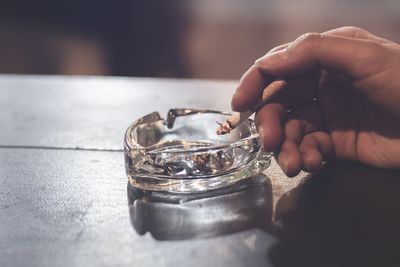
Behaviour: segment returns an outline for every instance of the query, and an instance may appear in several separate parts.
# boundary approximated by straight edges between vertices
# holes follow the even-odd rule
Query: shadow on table
[[[272,203],[272,195],[271,184],[268,178],[264,174],[250,178],[246,183],[239,184],[228,192],[219,192],[213,196],[202,196],[201,198],[191,199],[179,197],[171,197],[167,199],[162,199],[166,195],[147,195],[140,191],[134,190],[128,184],[128,198],[131,222],[136,232],[142,235],[149,231],[156,240],[178,240],[218,236],[243,231],[248,229],[257,228],[265,229],[271,225]]]
[[[280,215],[277,222],[280,226],[278,233],[279,242],[268,251],[268,257],[274,266],[380,266],[400,266],[400,171],[388,171],[352,164],[340,164],[329,166],[318,175],[312,178],[296,190],[296,206]],[[287,200],[283,196],[275,209],[280,210]]]

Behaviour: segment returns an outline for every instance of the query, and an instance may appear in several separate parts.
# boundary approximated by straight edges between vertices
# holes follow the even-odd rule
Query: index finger
[[[274,80],[274,77],[263,72],[260,69],[253,65],[247,70],[240,80],[238,87],[233,97],[231,102],[232,110],[241,112],[242,111],[251,110],[260,98],[265,87]]]

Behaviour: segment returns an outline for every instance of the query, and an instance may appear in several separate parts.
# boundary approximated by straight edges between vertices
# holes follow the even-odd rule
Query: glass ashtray
[[[168,113],[166,121],[162,118],[158,112],[151,113],[141,118],[129,126],[126,132],[124,146],[126,171],[130,185],[136,188],[147,191],[162,191],[176,193],[201,193],[227,187],[261,172],[269,166],[271,154],[262,151],[255,125],[251,118],[245,121],[227,135],[217,135],[216,130],[218,126],[217,122],[225,122],[231,114],[217,111],[189,109],[171,109]]]

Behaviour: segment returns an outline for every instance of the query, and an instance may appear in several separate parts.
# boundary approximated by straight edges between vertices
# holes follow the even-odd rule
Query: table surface
[[[400,260],[400,179],[398,171],[387,171],[354,164],[330,164],[318,174],[311,175],[303,174],[293,179],[285,177],[274,162],[262,177],[267,181],[261,184],[256,181],[247,190],[178,204],[153,202],[136,197],[127,187],[122,148],[123,132],[132,121],[152,111],[160,111],[163,115],[171,107],[184,107],[229,110],[230,97],[235,87],[236,82],[163,79],[0,75],[0,213],[0,266],[231,266],[399,266]]]

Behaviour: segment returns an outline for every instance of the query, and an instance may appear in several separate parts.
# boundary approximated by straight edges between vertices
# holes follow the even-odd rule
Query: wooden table
[[[164,114],[172,107],[184,107],[229,110],[230,98],[236,82],[160,79],[0,75],[0,213],[0,266],[228,266],[400,266],[400,244],[400,176],[398,171],[385,171],[352,164],[332,164],[320,173],[313,176],[303,174],[293,179],[286,178],[274,162],[265,173],[267,182],[240,192],[178,204],[158,203],[136,198],[127,188],[122,149],[124,131],[131,122],[143,115],[156,110]]]

